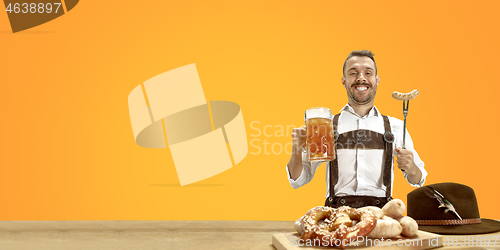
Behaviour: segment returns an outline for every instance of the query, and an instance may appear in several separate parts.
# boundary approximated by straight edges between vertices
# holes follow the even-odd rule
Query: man
[[[403,149],[403,122],[397,118],[383,116],[374,105],[374,99],[380,79],[378,75],[373,53],[367,50],[360,50],[351,52],[345,61],[343,71],[342,83],[347,92],[348,103],[333,120],[334,128],[336,132],[336,160],[326,162],[327,180],[327,192],[325,205],[335,207],[346,205],[353,207],[374,206],[381,207],[392,198],[392,185],[394,178],[393,160],[396,155],[398,166],[410,185],[419,187],[424,184],[427,173],[424,167],[424,163],[414,149],[411,137],[406,130],[405,149]],[[308,162],[306,153],[301,150],[305,147],[306,131],[303,127],[294,129],[292,134],[293,142],[293,148],[291,157],[287,167],[289,181],[293,188],[297,188],[306,184],[312,179],[317,168],[323,162]]]

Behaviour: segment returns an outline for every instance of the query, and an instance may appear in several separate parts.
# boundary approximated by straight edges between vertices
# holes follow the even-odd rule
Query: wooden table
[[[118,249],[122,250],[135,249],[146,249],[150,250],[159,249],[165,250],[176,249],[197,249],[208,250],[215,249],[219,250],[234,249],[250,250],[255,249],[274,250],[272,243],[272,235],[278,233],[285,233],[294,232],[294,222],[270,221],[0,221],[0,250],[27,249],[33,250],[86,249],[98,250],[105,249]],[[475,247],[441,247],[446,250],[457,249],[500,249],[500,238],[495,248]]]

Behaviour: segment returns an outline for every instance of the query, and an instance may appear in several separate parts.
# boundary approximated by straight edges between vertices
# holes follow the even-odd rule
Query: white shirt
[[[337,153],[339,173],[339,178],[334,191],[336,196],[355,195],[361,195],[381,197],[385,197],[386,188],[383,184],[383,172],[382,170],[384,150],[372,149],[337,149]],[[366,116],[360,117],[348,103],[342,110],[339,118],[337,130],[340,134],[354,130],[363,129],[374,131],[382,134],[385,132],[383,119],[375,105]],[[307,159],[307,153],[302,153],[302,159],[303,169],[300,176],[295,180],[291,179],[287,165],[287,175],[290,183],[293,188],[301,187],[311,181],[317,169],[323,162],[309,162]],[[412,140],[407,130],[406,133],[405,143],[406,149],[413,152],[414,162],[422,173],[422,178],[418,184],[411,184],[406,173],[401,172],[407,180],[409,184],[415,187],[420,187],[424,184],[427,173],[424,167],[424,163],[420,158],[414,148]],[[391,131],[394,135],[395,139],[393,143],[393,155],[397,157],[396,147],[402,147],[403,141],[403,121],[388,116],[391,127]],[[329,171],[328,164],[325,164],[326,168],[326,174],[327,190],[326,197],[329,197],[330,191]],[[391,187],[394,180],[394,157],[391,166]]]

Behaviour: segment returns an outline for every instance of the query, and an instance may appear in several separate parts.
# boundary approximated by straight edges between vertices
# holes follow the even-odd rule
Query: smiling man
[[[424,184],[427,173],[424,167],[424,163],[414,149],[412,140],[407,130],[405,145],[406,149],[402,149],[403,143],[403,121],[395,118],[382,115],[374,105],[374,101],[380,78],[377,73],[377,69],[373,52],[366,50],[357,50],[350,53],[344,63],[342,83],[347,92],[348,102],[333,119],[334,129],[337,135],[335,140],[336,156],[335,160],[326,162],[327,180],[326,206],[338,207],[346,205],[352,207],[375,206],[381,207],[392,198],[392,186],[394,179],[394,156],[397,156],[398,168],[402,169],[402,174],[412,186],[419,187]],[[304,151],[307,130],[303,127],[294,129],[292,136],[294,149],[287,167],[288,180],[293,188],[301,187],[311,181],[317,169],[323,162],[309,162]]]

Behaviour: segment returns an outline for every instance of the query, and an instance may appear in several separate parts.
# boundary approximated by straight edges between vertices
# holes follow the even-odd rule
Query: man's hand
[[[397,155],[397,159],[398,167],[404,171],[409,174],[413,173],[416,170],[412,169],[417,166],[414,164],[413,153],[413,152],[409,150],[403,149],[399,147],[400,148],[396,148]]]
[[[291,135],[293,144],[294,153],[301,153],[301,152],[306,146],[306,127],[304,126],[299,128],[294,128]]]
[[[415,184],[419,183],[422,175],[420,170],[416,165],[414,162],[413,153],[412,151],[398,147],[400,148],[396,148],[398,168],[402,169],[408,175],[408,179],[410,183]]]
[[[294,128],[292,132],[292,140],[293,144],[292,154],[288,166],[290,176],[294,181],[300,176],[303,168],[302,163],[302,151],[306,146],[306,126],[299,128]]]

